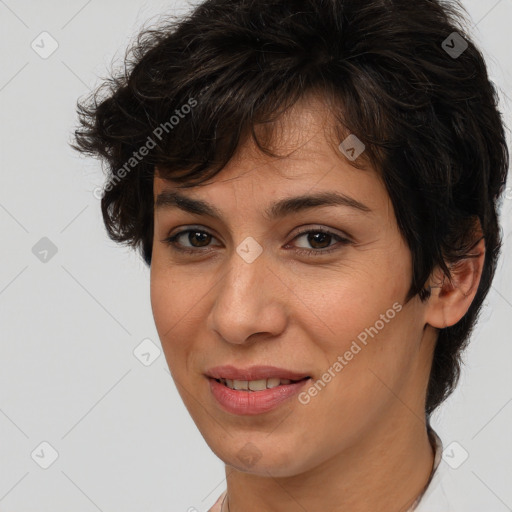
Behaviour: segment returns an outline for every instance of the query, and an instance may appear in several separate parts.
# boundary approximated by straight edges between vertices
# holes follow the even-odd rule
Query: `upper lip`
[[[271,366],[253,366],[243,369],[229,365],[219,366],[211,368],[204,373],[210,378],[219,379],[224,378],[224,379],[248,381],[253,380],[259,380],[271,378],[277,378],[293,380],[300,380],[310,375],[304,372],[298,372],[282,368]]]

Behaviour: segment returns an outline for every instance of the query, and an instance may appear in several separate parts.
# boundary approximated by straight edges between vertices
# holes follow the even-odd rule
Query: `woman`
[[[210,510],[214,512],[317,510],[368,512],[479,510],[489,503],[465,502],[441,471],[442,442],[430,425],[431,414],[454,389],[459,375],[460,357],[492,282],[501,243],[496,205],[504,189],[509,157],[495,92],[482,56],[457,22],[462,16],[457,5],[428,0],[302,0],[208,0],[186,17],[142,33],[122,74],[107,83],[79,107],[81,126],[76,133],[76,149],[105,158],[110,173],[100,203],[110,238],[139,248],[151,271],[151,300],[154,319],[170,371],[187,409],[211,449],[226,465],[227,488]]]

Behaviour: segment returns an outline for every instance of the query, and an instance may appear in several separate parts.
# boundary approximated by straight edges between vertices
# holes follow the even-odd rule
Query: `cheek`
[[[387,265],[376,266],[368,262],[358,268],[354,265],[344,267],[332,272],[310,276],[304,273],[294,294],[301,298],[302,313],[294,317],[300,318],[302,329],[311,333],[313,339],[324,339],[326,343],[342,353],[349,348],[352,341],[359,338],[362,342],[373,334],[385,338],[385,333],[396,327],[396,320],[409,287],[409,279],[404,261],[404,270],[398,271],[396,266],[390,260]]]
[[[201,344],[206,337],[201,331],[207,312],[209,294],[215,281],[210,282],[205,276],[203,280],[188,274],[181,269],[156,264],[151,270],[150,287],[151,306],[155,324],[159,337],[169,368],[174,376],[182,378],[186,374],[187,366],[201,348]]]
[[[175,278],[172,272],[161,269],[156,265],[151,268],[150,290],[151,306],[155,324],[158,334],[166,355],[169,350],[174,350],[178,344],[171,341],[180,338],[180,331],[186,323],[191,309],[190,298],[191,300],[191,292],[189,288],[185,291],[183,280]]]
[[[412,316],[405,305],[398,313],[391,305],[387,317],[389,322],[377,323],[380,319],[368,314],[366,310],[344,320],[340,317],[333,327],[335,334],[330,333],[319,347],[323,354],[324,365],[316,370],[323,372],[302,397],[304,424],[309,427],[301,434],[302,438],[298,444],[310,445],[313,441],[309,432],[325,432],[324,440],[320,443],[319,452],[327,456],[334,444],[341,447],[353,445],[359,436],[368,431],[396,406],[397,398],[403,391],[410,367],[414,359],[413,340],[409,339],[411,330],[408,326]],[[388,310],[384,308],[382,311],[385,316]],[[380,314],[380,308],[374,310]]]
[[[193,274],[189,275],[183,267],[170,265],[162,251],[154,251],[150,277],[150,295],[153,314],[157,328],[163,333],[171,332],[187,314],[187,311],[193,312],[194,306],[199,303],[201,296],[205,290],[197,286],[197,278],[195,281]]]
[[[163,333],[170,329],[173,323],[173,317],[177,315],[177,306],[180,307],[175,298],[176,283],[168,281],[164,273],[160,271],[153,261],[151,269],[150,286],[150,298],[152,311],[156,327],[162,340]]]
[[[333,382],[326,385],[329,389],[319,394],[329,395],[328,401],[343,403],[347,410],[378,408],[382,393],[386,394],[385,386],[378,381],[378,375],[393,388],[397,385],[414,355],[415,312],[411,305],[403,305],[410,284],[408,254],[405,250],[398,260],[382,254],[381,265],[377,266],[370,263],[334,273],[327,279],[315,282],[315,286],[301,287],[301,293],[307,300],[300,316],[301,328],[315,344],[322,356],[320,361],[323,365],[316,370],[323,373],[322,380]],[[312,283],[311,279],[304,279],[302,283]]]

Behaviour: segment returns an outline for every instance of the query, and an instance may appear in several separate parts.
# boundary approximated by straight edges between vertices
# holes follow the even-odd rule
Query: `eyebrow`
[[[317,207],[326,206],[343,206],[352,208],[367,213],[373,212],[370,208],[364,204],[342,193],[330,192],[323,192],[311,195],[304,195],[282,199],[271,205],[264,213],[265,217],[270,221],[303,211]],[[190,198],[175,191],[165,190],[159,193],[154,204],[155,211],[170,208],[178,208],[186,212],[193,214],[209,216],[214,218],[223,219],[223,214],[217,207],[203,200]]]

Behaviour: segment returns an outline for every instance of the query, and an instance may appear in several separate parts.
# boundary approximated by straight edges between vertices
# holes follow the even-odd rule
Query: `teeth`
[[[248,381],[240,380],[223,379],[219,379],[221,383],[232,389],[239,390],[255,391],[259,391],[276,387],[280,385],[286,385],[292,382],[290,379],[268,378],[270,379],[264,379]]]
[[[260,391],[266,389],[266,386],[267,382],[266,379],[250,381],[248,381],[248,388],[253,391]]]
[[[277,387],[277,386],[281,384],[281,380],[278,378],[270,378],[268,379],[267,380],[266,387],[269,388]]]
[[[247,390],[249,382],[248,381],[234,380],[233,381],[233,388],[237,390]]]

